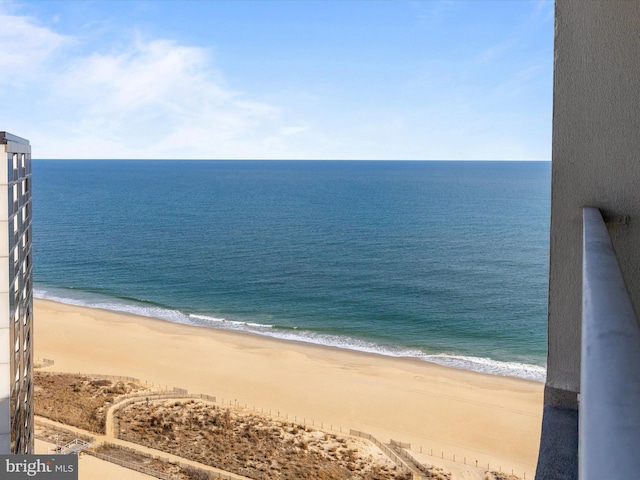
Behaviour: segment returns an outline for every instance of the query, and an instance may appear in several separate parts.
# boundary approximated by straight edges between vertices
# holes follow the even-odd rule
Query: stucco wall
[[[582,206],[595,206],[602,210],[606,220],[627,217],[628,223],[609,223],[609,230],[636,312],[640,312],[640,2],[633,0],[556,0],[556,23],[553,124],[551,238],[549,313],[549,350],[547,388],[552,403],[554,398],[562,403],[562,395],[556,396],[553,392],[579,392],[579,385],[582,252]]]

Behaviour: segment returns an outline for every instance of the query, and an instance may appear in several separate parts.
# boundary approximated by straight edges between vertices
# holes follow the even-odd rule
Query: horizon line
[[[546,162],[551,163],[552,159],[514,159],[508,160],[486,159],[476,159],[472,160],[468,159],[285,159],[271,158],[267,159],[255,158],[232,159],[218,158],[37,158],[32,156],[32,160],[39,161],[226,161],[231,162],[235,161],[242,162],[459,162],[465,162],[469,163],[480,162],[507,163],[542,162]]]

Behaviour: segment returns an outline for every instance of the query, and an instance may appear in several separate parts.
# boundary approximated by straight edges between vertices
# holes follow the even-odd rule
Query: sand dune
[[[331,427],[365,431],[386,442],[391,438],[412,444],[413,449],[465,460],[472,465],[476,461],[533,479],[541,425],[543,384],[450,369],[416,360],[393,358],[211,329],[173,324],[165,321],[61,304],[43,300],[35,300],[35,357],[54,359],[55,365],[47,370],[132,376],[162,388],[183,388],[195,393],[215,395],[218,399]]]

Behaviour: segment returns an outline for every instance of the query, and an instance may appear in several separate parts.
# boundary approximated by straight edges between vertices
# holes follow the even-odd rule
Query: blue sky
[[[551,144],[553,49],[553,0],[457,0],[427,1],[382,0],[86,1],[0,1],[0,128],[31,140],[34,158],[382,159],[449,160],[550,160]]]

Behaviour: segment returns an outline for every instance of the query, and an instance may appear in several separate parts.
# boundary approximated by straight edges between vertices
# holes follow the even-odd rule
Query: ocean
[[[457,368],[545,381],[550,191],[550,162],[282,161],[209,161],[33,160],[33,244],[35,296],[67,303],[155,317],[168,321],[243,332],[398,357],[412,357]]]

